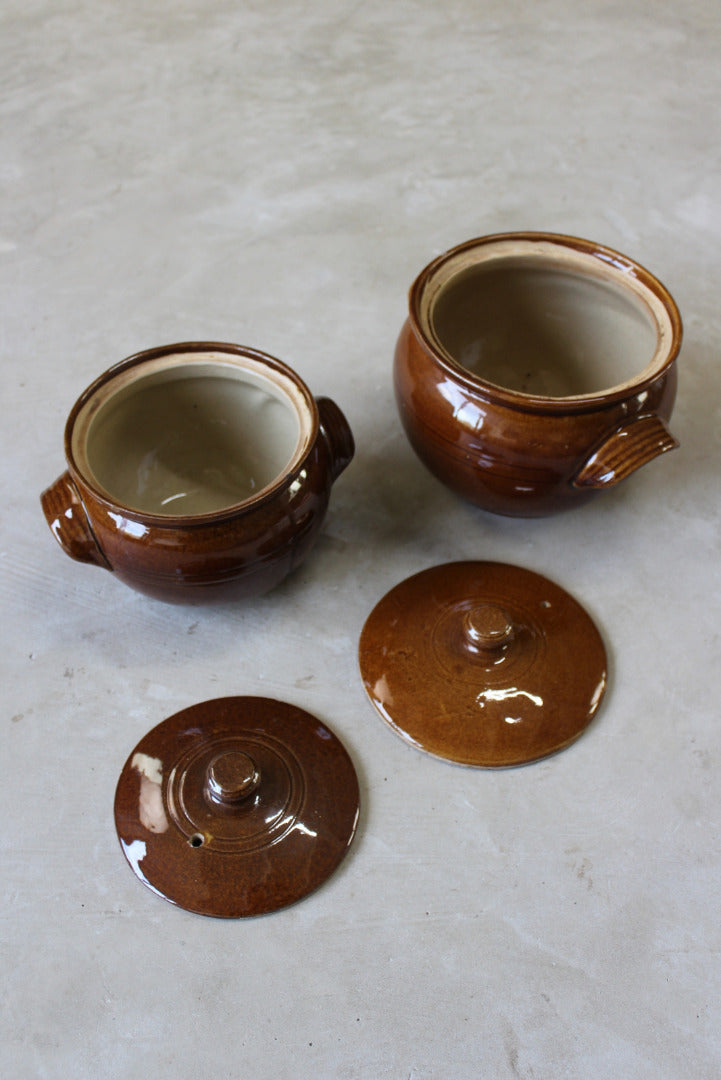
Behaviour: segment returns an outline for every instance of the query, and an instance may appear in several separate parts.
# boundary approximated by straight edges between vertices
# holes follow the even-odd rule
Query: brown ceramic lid
[[[370,700],[386,722],[407,741],[430,754],[462,764],[485,767],[513,766],[533,761],[564,748],[584,731],[598,708],[606,686],[606,652],[596,627],[584,609],[559,586],[531,571],[499,563],[474,561],[444,564],[414,575],[391,590],[373,609],[362,631],[359,654],[362,678]]]
[[[312,715],[292,705],[260,697],[226,697],[191,706],[159,724],[139,742],[121,772],[115,799],[115,824],[125,857],[140,880],[158,895],[185,909],[205,915],[236,917],[265,914],[297,901],[319,886],[339,865],[354,835],[359,809],[358,781],[352,762],[338,738]]]

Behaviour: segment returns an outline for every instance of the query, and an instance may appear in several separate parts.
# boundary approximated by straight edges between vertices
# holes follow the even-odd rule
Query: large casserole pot
[[[653,275],[624,255],[587,240],[547,233],[526,232],[499,234],[468,241],[435,259],[420,274],[410,289],[409,315],[397,343],[394,374],[396,398],[404,428],[418,456],[438,478],[461,495],[487,510],[514,516],[538,516],[570,508],[626,478],[631,472],[679,444],[667,428],[676,392],[676,359],[681,343],[681,319],[672,297]]]

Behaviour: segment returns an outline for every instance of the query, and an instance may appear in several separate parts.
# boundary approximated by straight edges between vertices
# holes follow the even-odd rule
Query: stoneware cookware
[[[325,881],[343,859],[355,833],[359,811],[359,790],[355,768],[337,736],[314,716],[288,703],[257,697],[226,697],[196,704],[163,721],[141,739],[123,767],[116,790],[115,824],[123,852],[135,875],[156,894],[181,907],[200,914],[231,918],[269,913],[301,899]]]
[[[545,577],[520,567],[492,562],[468,561],[435,566],[404,580],[381,599],[368,617],[360,638],[359,657],[362,680],[372,704],[392,729],[417,748],[455,763],[483,767],[501,767],[529,763],[565,748],[586,729],[599,708],[607,683],[606,649],[591,618],[572,596]]]
[[[469,241],[436,258],[420,274],[410,289],[409,316],[400,335],[395,354],[395,391],[401,419],[414,450],[435,475],[458,493],[487,510],[515,516],[535,516],[566,509],[615,484],[658,455],[678,445],[667,427],[675,396],[677,380],[675,362],[681,342],[681,320],[673,299],[657,279],[634,261],[604,246],[570,236],[524,232],[493,235]]]
[[[355,450],[351,431],[339,408],[329,398],[314,399],[304,382],[285,364],[254,349],[226,344],[200,342],[159,347],[131,356],[99,377],[81,396],[70,413],[65,432],[66,471],[42,496],[42,506],[53,534],[70,557],[106,568],[137,590],[168,600],[206,600],[218,591],[244,596],[262,593],[280,582],[306,556],[322,525],[332,484],[350,461]]]

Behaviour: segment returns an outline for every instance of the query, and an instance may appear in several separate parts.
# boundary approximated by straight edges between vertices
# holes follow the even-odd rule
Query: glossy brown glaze
[[[442,482],[483,509],[514,516],[538,516],[570,508],[619,481],[660,454],[679,445],[667,428],[676,393],[677,379],[675,361],[681,342],[681,320],[667,289],[642,267],[608,248],[577,238],[541,233],[513,233],[482,238],[463,244],[435,260],[420,274],[410,291],[410,313],[396,345],[394,373],[396,399],[406,434],[419,457]],[[537,267],[578,289],[595,286],[611,295],[623,318],[645,320],[650,360],[637,370],[618,357],[619,383],[599,389],[589,371],[575,373],[580,391],[551,396],[531,389],[542,381],[533,370],[510,377],[511,361],[521,363],[514,354],[527,348],[529,368],[536,362],[535,338],[550,337],[561,317],[545,311],[526,280]],[[494,304],[505,296],[508,309],[499,340],[494,340],[492,303],[485,317],[489,325],[470,342],[473,362],[463,362],[463,340],[454,323],[481,319],[474,311],[483,304],[484,277],[472,278],[476,265],[496,267]],[[569,355],[569,369],[586,348],[603,356],[605,346],[584,340],[577,348],[564,329],[563,347]],[[495,367],[483,369],[483,351],[498,353]],[[517,266],[525,286],[513,295],[513,268]],[[501,384],[507,352],[511,387]],[[560,354],[551,364],[562,371],[565,358]],[[599,328],[612,320],[593,313]],[[554,344],[543,341],[545,354],[552,354]],[[491,381],[483,370],[489,370],[498,381]],[[502,334],[510,338],[505,353]],[[460,294],[453,307],[453,288]]]
[[[318,887],[337,868],[352,840],[358,819],[359,793],[356,774],[349,756],[336,736],[313,716],[289,704],[258,697],[228,697],[197,704],[163,721],[140,741],[126,762],[118,783],[115,801],[115,822],[123,853],[137,877],[156,894],[187,910],[206,915],[231,918],[265,914],[296,902]]]
[[[585,730],[601,703],[607,680],[605,647],[590,617],[570,595],[546,578],[518,567],[488,562],[459,562],[434,567],[401,582],[380,601],[368,617],[360,638],[359,661],[364,687],[374,707],[395,732],[418,749],[455,763],[482,767],[513,766],[531,762],[563,749]]]
[[[314,399],[298,376],[278,360],[248,348],[218,343],[188,343],[144,351],[116,365],[89,387],[74,406],[66,426],[65,443],[68,470],[42,496],[43,511],[56,539],[72,558],[104,566],[133,588],[167,601],[205,601],[217,594],[243,597],[260,594],[275,586],[303,560],[315,541],[327,509],[331,485],[354,456],[353,436],[341,411],[329,398]],[[209,513],[175,516],[138,510],[111,496],[79,463],[74,443],[74,425],[99,392],[104,392],[111,381],[128,377],[159,358],[174,356],[179,366],[209,351],[242,368],[248,361],[291,385],[308,434],[290,469],[265,486],[259,493]]]

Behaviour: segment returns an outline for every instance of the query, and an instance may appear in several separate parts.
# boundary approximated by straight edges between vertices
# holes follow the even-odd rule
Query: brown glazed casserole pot
[[[682,331],[678,309],[664,286],[643,267],[615,251],[583,239],[546,233],[527,232],[492,235],[469,241],[436,258],[420,274],[410,289],[409,315],[397,342],[394,374],[396,398],[402,422],[414,450],[430,470],[449,487],[484,509],[513,516],[545,515],[577,505],[678,444],[667,428],[676,392],[676,362]]]
[[[201,341],[154,348],[129,357],[100,376],[81,396],[70,413],[65,432],[66,471],[41,497],[44,513],[55,537],[70,557],[109,569],[130,586],[161,599],[181,602],[210,599],[216,593],[248,596],[263,593],[280,582],[308,553],[322,525],[332,484],[354,456],[352,433],[341,411],[329,398],[314,399],[304,382],[285,364],[252,348]]]

